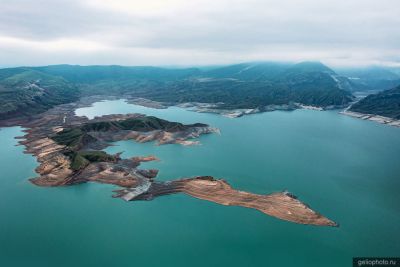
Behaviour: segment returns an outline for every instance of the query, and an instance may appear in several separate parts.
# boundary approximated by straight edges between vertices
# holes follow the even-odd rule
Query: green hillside
[[[87,123],[79,127],[65,129],[51,138],[59,144],[64,145],[74,150],[78,150],[90,143],[98,141],[97,139],[90,135],[90,132],[98,132],[117,131],[124,130],[146,132],[157,130],[163,130],[169,132],[175,132],[187,130],[192,127],[205,127],[209,125],[200,123],[184,125],[184,124],[176,122],[172,122],[152,116],[142,116],[144,117],[133,118],[117,121],[108,121]]]
[[[0,70],[0,77],[3,77],[0,81],[0,120],[15,117],[22,117],[30,116],[34,114],[42,112],[56,105],[76,101],[79,97],[79,91],[76,86],[62,78],[54,76],[31,69],[20,68],[16,69],[12,69]]]
[[[288,104],[292,102],[298,102],[304,104],[324,107],[331,106],[345,105],[352,100],[352,94],[340,88],[340,84],[332,77],[336,73],[320,63],[310,62],[305,62],[293,65],[268,63],[252,64],[241,64],[220,68],[204,73],[202,78],[194,78],[160,85],[157,90],[147,90],[135,91],[141,96],[158,101],[183,103],[188,102],[225,103],[220,108],[232,109],[237,108],[262,108],[267,105],[278,104]]]
[[[356,103],[351,107],[350,111],[358,112],[366,114],[374,114],[392,118],[395,119],[400,119],[400,86],[389,90],[383,91],[377,94],[371,95],[368,96]]]

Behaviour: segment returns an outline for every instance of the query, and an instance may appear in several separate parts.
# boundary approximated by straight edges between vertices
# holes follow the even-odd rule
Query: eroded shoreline
[[[352,117],[364,120],[368,120],[371,121],[396,127],[400,127],[400,120],[393,119],[391,118],[373,114],[366,114],[345,110],[339,113],[345,115]]]

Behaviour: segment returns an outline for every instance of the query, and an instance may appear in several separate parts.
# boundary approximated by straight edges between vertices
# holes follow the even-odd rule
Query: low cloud
[[[38,0],[34,1],[22,0],[0,0],[0,66],[27,65],[40,65],[66,63],[75,64],[169,65],[196,65],[219,64],[259,60],[287,61],[318,60],[331,65],[398,65],[400,50],[400,32],[397,27],[400,23],[400,2],[396,0],[350,0],[346,1],[294,0],[249,0],[245,1],[231,0],[150,0],[146,1],[132,0]]]

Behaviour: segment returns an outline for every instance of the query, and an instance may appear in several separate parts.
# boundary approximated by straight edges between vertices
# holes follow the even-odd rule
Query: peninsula
[[[128,159],[121,159],[120,154],[110,155],[101,150],[110,145],[114,141],[131,139],[140,142],[155,141],[158,145],[169,144],[191,145],[199,143],[194,139],[204,134],[217,133],[218,129],[199,123],[185,125],[177,122],[172,122],[153,117],[140,114],[117,114],[98,117],[91,120],[85,117],[75,116],[75,108],[87,106],[99,99],[95,97],[88,97],[72,103],[58,105],[39,115],[35,115],[28,121],[23,119],[18,123],[25,128],[26,135],[22,137],[20,143],[26,147],[26,152],[35,155],[39,163],[36,171],[40,176],[29,180],[34,184],[40,186],[63,186],[89,182],[94,182],[112,184],[121,188],[115,190],[115,197],[121,198],[127,201],[148,200],[164,195],[182,193],[201,199],[224,205],[233,205],[256,209],[268,215],[295,223],[325,226],[337,226],[336,223],[316,212],[300,201],[293,195],[287,192],[282,192],[265,195],[258,195],[233,189],[226,181],[209,176],[183,178],[164,182],[154,180],[159,171],[152,169],[148,170],[140,168],[140,162],[157,160],[156,156],[139,156]]]

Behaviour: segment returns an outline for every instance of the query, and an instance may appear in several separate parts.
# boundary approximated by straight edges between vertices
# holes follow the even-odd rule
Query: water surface
[[[124,151],[123,156],[156,155],[162,161],[143,164],[143,168],[156,168],[160,170],[158,179],[166,180],[199,175],[211,175],[225,179],[237,189],[260,193],[268,193],[287,189],[317,210],[341,224],[340,229],[299,225],[272,218],[257,211],[240,207],[228,207],[182,195],[164,196],[149,202],[125,202],[110,197],[113,185],[89,184],[60,188],[42,188],[31,185],[26,179],[35,175],[34,169],[37,165],[33,157],[22,153],[24,147],[16,146],[15,136],[22,135],[19,127],[0,129],[0,165],[1,169],[0,188],[0,266],[217,266],[351,266],[352,256],[399,256],[400,218],[400,129],[344,116],[336,113],[301,110],[290,112],[272,112],[231,119],[212,114],[196,113],[174,107],[161,110],[126,104],[123,100],[96,103],[93,107],[79,109],[76,114],[90,117],[107,114],[137,112],[186,123],[203,122],[221,129],[221,135],[213,134],[200,137],[202,145],[189,147],[174,145],[156,146],[152,143],[141,144],[131,141],[121,141],[106,149],[110,153]]]

